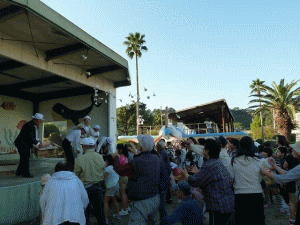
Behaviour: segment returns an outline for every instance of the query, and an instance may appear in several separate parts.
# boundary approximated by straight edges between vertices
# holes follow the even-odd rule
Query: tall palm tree
[[[126,37],[126,41],[123,42],[123,44],[127,46],[126,50],[125,51],[127,54],[131,59],[135,56],[136,62],[136,72],[137,92],[136,111],[137,135],[139,134],[139,102],[140,98],[139,91],[139,86],[138,67],[138,57],[141,57],[142,55],[142,51],[146,51],[149,49],[144,45],[146,41],[144,39],[145,35],[143,34],[142,36],[140,33],[136,32],[134,33],[130,33],[129,36]]]
[[[249,101],[252,103],[258,102],[263,104],[263,107],[274,111],[274,119],[276,122],[278,129],[278,133],[286,137],[288,141],[294,125],[293,121],[296,111],[300,110],[300,87],[296,87],[298,81],[293,80],[289,83],[285,84],[284,79],[280,79],[279,85],[273,81],[271,86],[269,86],[262,84],[262,88],[266,91],[260,96],[252,95],[259,98]]]
[[[254,79],[250,85],[251,90],[251,94],[255,93],[257,96],[261,96],[261,92],[265,91],[264,90],[263,86],[261,85],[263,85],[265,81],[261,81],[258,77],[255,81]],[[262,106],[260,101],[260,106],[259,111],[260,117],[261,129],[262,135],[262,139],[264,139],[264,128],[263,123]]]

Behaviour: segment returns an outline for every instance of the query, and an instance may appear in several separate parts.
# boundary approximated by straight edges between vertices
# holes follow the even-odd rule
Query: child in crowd
[[[108,222],[108,218],[110,210],[109,207],[109,201],[112,200],[116,211],[115,212],[114,217],[117,217],[117,219],[120,219],[120,208],[116,198],[119,193],[119,176],[114,169],[113,164],[114,166],[114,160],[112,156],[113,155],[107,155],[104,159],[106,163],[107,166],[104,170],[105,183],[106,189],[104,199],[104,210],[107,224]]]
[[[128,181],[128,177],[126,176],[120,176],[119,178],[120,196],[122,204],[122,209],[120,212],[120,216],[125,216],[129,214],[130,209],[128,205],[128,198],[126,193],[126,189]],[[129,155],[127,146],[123,144],[118,144],[117,147],[117,152],[116,163],[120,165],[119,166],[123,167],[124,166],[128,163],[128,157]]]
[[[179,181],[177,187],[176,194],[178,198],[182,200],[175,210],[160,223],[160,225],[169,225],[179,222],[186,225],[192,225],[196,224],[201,225],[203,224],[203,207],[192,197],[192,193],[190,185],[185,181]]]

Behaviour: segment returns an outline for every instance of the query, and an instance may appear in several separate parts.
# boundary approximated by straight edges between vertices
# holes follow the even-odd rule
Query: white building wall
[[[90,95],[84,95],[80,96],[77,96],[65,98],[49,100],[47,101],[41,102],[39,106],[39,112],[43,113],[45,116],[45,122],[54,121],[64,121],[67,119],[65,119],[61,116],[53,111],[52,108],[56,103],[60,103],[67,107],[68,108],[74,110],[82,110],[88,107],[92,104],[91,97]],[[100,135],[108,136],[108,104],[104,102],[101,106],[98,107],[94,106],[90,114],[88,115],[92,117],[91,124],[92,127],[95,123],[101,126],[100,133]],[[74,126],[73,122],[71,120],[67,120],[68,124],[68,128],[70,128]],[[102,96],[105,97],[105,94]]]
[[[32,119],[33,106],[32,102],[11,97],[5,96],[0,96],[0,104],[2,104],[4,100],[5,101],[13,101],[16,106],[17,107],[13,110],[5,110],[2,108],[0,108],[1,115],[0,118],[0,144],[1,148],[0,149],[0,153],[1,151],[5,152],[12,148],[15,148],[14,143],[14,141],[19,132],[19,131],[16,127],[19,121],[24,120],[28,121]]]
[[[0,151],[6,152],[10,149],[15,148],[14,141],[20,130],[16,127],[20,120],[24,120],[28,121],[32,119],[33,111],[33,104],[32,102],[16,98],[5,96],[0,96],[0,103],[4,101],[11,101],[15,103],[16,107],[14,110],[5,110],[0,108],[1,113],[0,122]],[[91,126],[97,124],[101,126],[100,135],[109,136],[113,139],[113,144],[111,147],[111,151],[115,151],[116,133],[116,100],[115,89],[107,97],[104,93],[102,97],[107,98],[107,103],[103,102],[101,106],[97,107],[95,105],[89,115],[92,117]],[[39,112],[44,114],[45,118],[45,122],[58,121],[65,121],[65,119],[53,111],[52,108],[56,103],[60,103],[73,110],[81,110],[87,108],[92,104],[90,95],[83,95],[81,96],[77,96],[65,98],[49,100],[40,103],[39,108]],[[71,120],[67,120],[68,124],[68,128],[74,126]]]
[[[300,113],[297,113],[295,119],[297,125],[296,129],[293,130],[293,133],[296,134],[296,141],[300,141]]]

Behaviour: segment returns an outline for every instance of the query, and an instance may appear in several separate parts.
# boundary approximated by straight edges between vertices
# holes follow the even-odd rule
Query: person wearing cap
[[[74,165],[74,161],[76,157],[82,155],[83,151],[80,143],[81,137],[85,132],[84,128],[80,125],[78,125],[69,132],[62,142],[62,147],[64,151],[65,157],[67,161],[68,162]]]
[[[192,191],[190,186],[187,181],[179,181],[175,188],[177,198],[182,200],[173,212],[163,220],[160,224],[161,225],[171,225],[180,222],[184,225],[202,225],[203,223],[203,206],[198,203],[192,196]]]
[[[75,159],[75,166],[74,171],[83,183],[87,191],[89,197],[90,203],[85,213],[86,217],[86,224],[88,225],[90,224],[89,215],[92,207],[94,210],[94,214],[96,217],[98,224],[106,224],[105,220],[103,200],[103,194],[102,192],[104,184],[104,169],[106,165],[103,159],[102,155],[98,154],[95,150],[95,146],[96,144],[94,138],[82,138],[81,143],[84,153],[83,155]]]
[[[137,138],[139,144],[141,152],[134,157],[129,163],[122,167],[116,167],[116,171],[118,172],[120,176],[128,176],[129,180],[127,185],[128,197],[133,201],[132,210],[130,214],[128,225],[138,225],[155,224],[154,215],[157,211],[159,207],[160,203],[160,193],[165,190],[168,184],[168,178],[166,170],[164,170],[164,164],[161,160],[158,155],[153,153],[154,143],[153,137],[149,135],[138,135]]]
[[[100,126],[96,124],[95,124],[91,130],[90,128],[90,136],[92,137],[97,141],[100,136]]]
[[[90,125],[91,117],[87,115],[87,117],[86,115],[83,119],[83,122],[82,127],[83,127],[85,131],[85,135],[84,133],[83,137],[90,137],[91,135],[91,129]]]
[[[38,136],[38,129],[43,122],[44,118],[44,115],[40,113],[36,113],[29,122],[25,123],[16,139],[15,140],[15,146],[16,146],[20,156],[20,162],[18,167],[16,173],[17,176],[28,177],[34,177],[30,174],[29,169],[29,164],[30,152],[31,148],[36,147],[37,149],[40,145],[40,142]]]
[[[99,137],[96,143],[96,149],[95,151],[103,155],[104,156],[108,155],[110,153],[109,151],[109,147],[112,143],[113,141],[111,137],[107,137],[103,136],[101,137]]]

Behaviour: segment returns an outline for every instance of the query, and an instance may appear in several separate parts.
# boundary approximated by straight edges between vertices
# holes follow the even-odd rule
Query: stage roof
[[[234,119],[226,102],[224,98],[219,100],[215,101],[188,108],[182,109],[183,110],[178,110],[174,113],[169,114],[169,118],[175,121],[179,122],[183,122],[184,124],[188,124],[203,123],[206,121],[211,121],[215,122],[218,126],[219,128],[223,128],[223,123],[233,123]],[[222,118],[224,118],[224,122],[223,120]]]
[[[107,87],[117,88],[131,84],[128,68],[128,63],[125,59],[53,10],[39,0],[1,0],[0,6],[0,95],[4,95],[11,96],[33,101],[44,101],[44,100],[91,93],[97,83],[100,90],[108,91],[109,88],[102,89],[101,84],[105,83]]]

